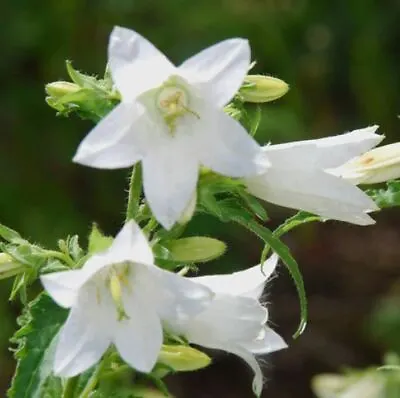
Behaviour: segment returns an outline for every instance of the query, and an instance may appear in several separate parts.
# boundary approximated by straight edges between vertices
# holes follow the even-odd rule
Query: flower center
[[[178,84],[176,84],[175,79],[171,78],[161,86],[156,96],[156,106],[161,113],[171,133],[174,133],[176,126],[176,120],[187,114],[190,114],[198,118],[200,117],[197,113],[190,109],[190,96],[188,90],[184,87]]]
[[[117,310],[117,318],[119,322],[125,319],[129,319],[124,307],[123,300],[123,295],[122,297],[124,287],[129,289],[130,287],[128,279],[128,275],[130,270],[127,265],[121,265],[117,266],[112,266],[107,279],[107,283],[110,290],[111,296],[113,300]]]

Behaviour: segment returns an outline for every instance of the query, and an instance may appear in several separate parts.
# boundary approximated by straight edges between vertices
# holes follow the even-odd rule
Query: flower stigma
[[[200,120],[200,116],[196,112],[189,108],[190,104],[190,96],[188,90],[184,87],[176,82],[175,78],[171,76],[160,88],[156,96],[156,104],[158,109],[161,113],[171,133],[174,133],[176,126],[176,120],[187,114],[191,114]]]
[[[129,267],[126,263],[122,265],[114,266],[113,265],[107,279],[108,286],[110,290],[111,296],[113,300],[117,310],[117,317],[118,321],[131,318],[127,314],[124,307],[123,300],[123,287],[130,289],[129,283],[128,281]]]

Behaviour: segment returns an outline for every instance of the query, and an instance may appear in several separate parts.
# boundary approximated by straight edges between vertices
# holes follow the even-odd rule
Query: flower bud
[[[334,175],[339,175],[355,184],[372,184],[382,182],[389,180],[395,179],[400,177],[400,143],[395,143],[376,148],[367,152],[360,156],[333,170]]]
[[[210,357],[200,351],[189,346],[183,345],[163,345],[158,358],[158,362],[168,366],[176,371],[192,371],[203,368],[207,366],[211,363]]]
[[[56,82],[50,83],[45,86],[45,90],[48,95],[54,98],[61,98],[66,95],[69,94],[74,93],[80,90],[81,89],[77,84],[69,82],[62,81],[58,81]]]
[[[271,76],[255,75],[248,75],[245,79],[243,84],[240,90],[240,94],[245,102],[249,102],[256,103],[260,103],[269,102],[277,99],[281,97],[287,93],[289,89],[289,85],[281,79],[275,78]]]
[[[12,257],[5,253],[0,253],[0,279],[5,279],[13,276],[21,272],[23,272],[24,268],[24,266],[15,262],[14,262]]]

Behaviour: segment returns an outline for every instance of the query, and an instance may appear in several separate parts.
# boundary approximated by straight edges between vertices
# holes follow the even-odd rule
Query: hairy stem
[[[132,219],[135,219],[138,213],[140,203],[140,199],[142,190],[142,174],[141,165],[142,164],[138,163],[132,168],[132,172],[130,178],[129,184],[128,199],[125,223]]]

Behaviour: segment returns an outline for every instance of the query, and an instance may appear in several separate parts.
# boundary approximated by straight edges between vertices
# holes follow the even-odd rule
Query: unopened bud
[[[210,357],[202,352],[189,346],[183,345],[163,345],[158,358],[158,362],[168,366],[176,371],[192,371],[203,368],[207,366],[211,363]]]
[[[81,89],[77,84],[69,82],[62,81],[58,81],[56,82],[50,83],[45,86],[45,90],[48,95],[52,97],[57,99],[62,97],[68,94],[74,93],[80,90]]]
[[[338,175],[347,180],[355,184],[371,184],[378,183],[398,178],[400,177],[400,143],[396,143],[387,145],[371,150],[339,167],[331,171],[333,174]]]
[[[243,84],[240,90],[240,94],[245,102],[249,102],[256,103],[260,103],[269,102],[277,99],[281,97],[287,93],[289,89],[289,85],[281,79],[275,78],[271,76],[255,75],[248,75],[245,79]]]
[[[0,279],[3,279],[11,277],[16,275],[19,273],[24,271],[24,266],[18,263],[14,262],[12,257],[5,253],[0,253]]]

